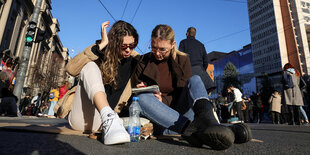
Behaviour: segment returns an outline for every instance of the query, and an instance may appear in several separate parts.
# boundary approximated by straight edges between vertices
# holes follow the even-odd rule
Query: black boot
[[[182,134],[182,137],[192,145],[196,147],[200,147],[204,144],[209,146],[213,149],[219,150],[223,150],[228,148],[233,144],[234,140],[234,133],[227,127],[219,124],[214,115],[213,111],[213,107],[212,103],[205,99],[201,99],[197,101],[196,101],[195,105],[193,108],[195,115],[193,122],[192,122],[187,126]]]
[[[234,144],[235,143],[239,144],[241,143],[245,143],[251,140],[252,138],[252,133],[250,128],[247,124],[241,123],[238,123],[234,124],[230,126],[229,126],[232,131],[233,131],[235,138]]]

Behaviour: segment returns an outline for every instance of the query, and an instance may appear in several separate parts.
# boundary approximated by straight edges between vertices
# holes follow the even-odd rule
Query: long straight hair
[[[175,41],[175,33],[173,29],[168,25],[164,25],[160,24],[161,25],[157,25],[152,31],[151,39],[154,39],[159,38],[161,40],[170,40],[171,44]],[[176,45],[172,48],[170,55],[171,53],[172,58],[175,59],[177,54],[186,55],[185,53],[178,51]]]

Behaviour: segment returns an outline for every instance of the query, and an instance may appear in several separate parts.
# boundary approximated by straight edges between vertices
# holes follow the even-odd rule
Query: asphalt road
[[[138,143],[128,143],[119,145],[107,146],[100,141],[91,139],[85,136],[78,136],[30,132],[25,132],[13,130],[1,129],[0,127],[0,155],[13,154],[20,154],[24,155],[33,154],[149,154],[147,155],[154,154],[201,154],[282,154],[310,154],[310,126],[293,126],[283,125],[261,124],[249,124],[252,130],[254,140],[244,144],[235,144],[227,150],[219,151],[211,150],[206,146],[203,148],[196,148],[189,146],[187,142],[182,140],[178,141],[170,140],[143,140]]]

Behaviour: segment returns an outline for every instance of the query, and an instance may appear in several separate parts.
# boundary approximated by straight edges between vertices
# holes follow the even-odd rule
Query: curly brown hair
[[[97,63],[101,71],[103,80],[103,84],[104,84],[110,85],[117,89],[117,84],[118,68],[120,61],[122,58],[120,46],[123,44],[123,38],[126,36],[133,36],[135,41],[134,44],[137,45],[139,37],[137,32],[135,28],[129,23],[120,20],[113,24],[113,25],[108,33],[108,36],[109,42],[105,50],[105,57],[102,61],[100,58],[97,62]]]

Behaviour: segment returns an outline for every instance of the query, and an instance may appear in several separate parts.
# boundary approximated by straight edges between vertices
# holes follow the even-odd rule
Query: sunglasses
[[[136,46],[134,43],[132,44],[125,44],[121,45],[120,49],[121,47],[121,50],[126,50],[128,48],[132,49],[131,50],[135,48]]]

